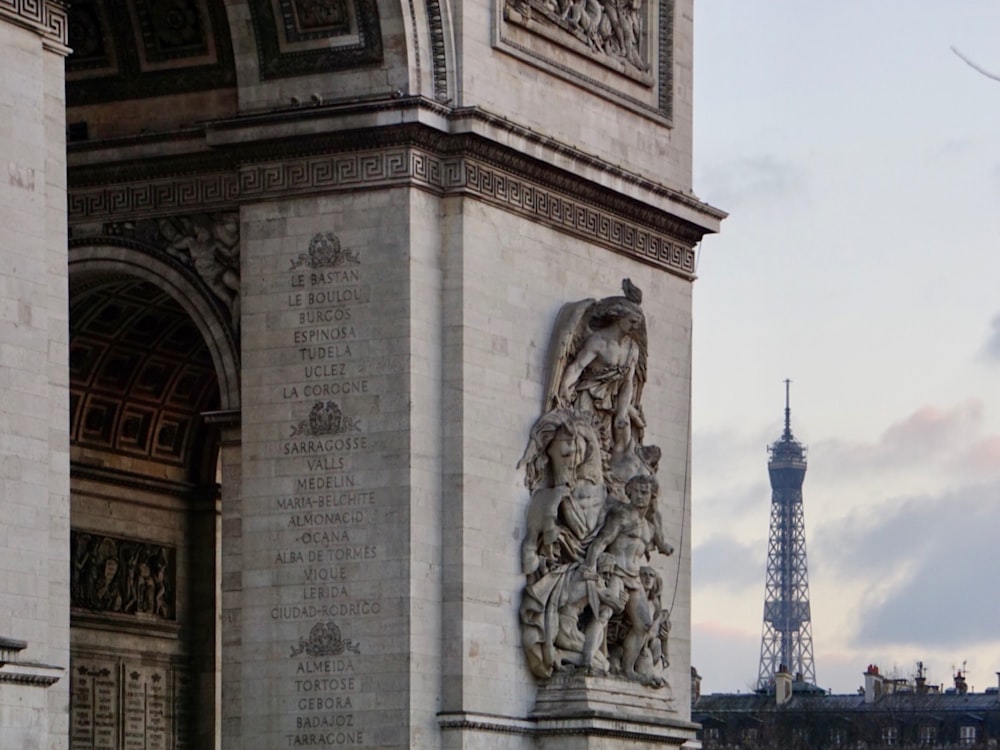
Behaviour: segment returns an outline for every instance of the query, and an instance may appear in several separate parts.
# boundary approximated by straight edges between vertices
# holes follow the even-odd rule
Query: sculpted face
[[[644,566],[640,571],[639,577],[644,590],[649,591],[653,588],[655,581],[655,573],[649,568]]]
[[[553,438],[548,448],[547,453],[552,464],[554,485],[572,484],[573,474],[579,462],[580,448],[580,440],[564,428],[560,428]]]
[[[646,482],[634,482],[628,489],[628,495],[631,505],[641,510],[647,509],[652,501],[653,493],[653,489],[651,484]]]

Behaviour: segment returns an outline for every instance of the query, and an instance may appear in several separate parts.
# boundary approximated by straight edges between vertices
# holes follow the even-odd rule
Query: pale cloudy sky
[[[810,449],[804,493],[816,676],[821,687],[851,693],[862,683],[861,672],[872,662],[907,677],[923,659],[931,682],[951,684],[952,666],[964,663],[975,691],[995,685],[1000,664],[1000,241],[1000,85],[967,66],[949,49],[953,45],[981,66],[1000,74],[1000,0],[695,0],[695,190],[701,198],[731,213],[719,235],[704,239],[695,290],[693,466],[693,658],[707,692],[747,691],[755,684],[759,659],[770,496],[764,447],[781,435],[785,378],[792,378],[792,431]]]

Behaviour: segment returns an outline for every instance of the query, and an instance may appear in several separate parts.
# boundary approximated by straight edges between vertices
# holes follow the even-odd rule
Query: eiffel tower
[[[773,689],[775,673],[784,671],[792,675],[794,682],[816,684],[812,642],[802,487],[807,466],[805,447],[793,437],[790,421],[789,391],[790,381],[786,380],[786,398],[784,431],[779,439],[769,446],[768,468],[772,493],[760,660],[757,684],[758,693]]]

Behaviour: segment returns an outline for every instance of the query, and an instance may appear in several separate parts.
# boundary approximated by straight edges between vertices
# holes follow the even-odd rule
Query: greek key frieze
[[[41,30],[47,38],[62,45],[66,45],[68,41],[67,3],[54,0],[0,0],[0,16],[5,16],[23,25]]]
[[[70,224],[128,218],[164,216],[233,208],[242,200],[278,198],[309,193],[347,191],[365,187],[414,185],[440,193],[463,193],[627,255],[688,277],[694,274],[694,245],[697,239],[689,227],[657,210],[607,193],[569,177],[550,174],[537,167],[526,175],[518,174],[526,167],[519,158],[486,148],[478,159],[463,153],[439,153],[420,147],[402,144],[374,151],[330,153],[312,156],[286,158],[281,161],[247,163],[233,171],[71,189],[69,193]]]
[[[181,178],[71,189],[68,194],[68,211],[71,224],[92,220],[96,218],[105,219],[147,214],[193,211],[203,211],[207,208],[233,205],[239,194],[236,175],[231,173],[189,176]]]

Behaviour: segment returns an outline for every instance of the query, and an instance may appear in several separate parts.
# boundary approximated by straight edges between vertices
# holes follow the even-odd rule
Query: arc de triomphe
[[[0,319],[0,711],[4,747],[93,749],[462,748],[677,747],[694,739],[689,710],[691,297],[697,243],[725,217],[692,193],[692,0],[0,0]]]

